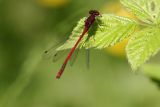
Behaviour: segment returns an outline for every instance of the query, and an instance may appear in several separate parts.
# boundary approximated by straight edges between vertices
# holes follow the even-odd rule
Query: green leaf
[[[135,70],[147,61],[150,57],[155,55],[158,51],[160,48],[160,32],[159,28],[153,27],[148,27],[150,28],[145,28],[142,30],[134,34],[129,41],[128,46],[127,44],[126,50],[128,59],[131,65],[133,70]]]
[[[142,67],[144,72],[144,73],[150,77],[160,80],[160,68],[159,64],[146,64]]]
[[[138,18],[143,22],[150,24],[159,24],[160,22],[160,0],[121,0],[121,3],[130,11],[134,13],[137,17]]]
[[[127,18],[117,16],[109,14],[103,14],[102,17],[97,17],[96,21],[95,22],[88,32],[83,38],[79,45],[79,48],[83,48],[81,47],[88,48],[94,48],[101,49],[107,47],[112,46],[117,43],[123,40],[129,36],[134,32],[137,25],[135,22]],[[86,19],[87,18],[82,18],[78,23],[78,24],[74,29],[72,32],[72,34],[66,42],[61,46],[56,50],[62,50],[72,48],[74,44],[75,44],[82,32],[84,28],[84,22]],[[87,41],[88,37],[90,37],[89,40],[88,39]]]

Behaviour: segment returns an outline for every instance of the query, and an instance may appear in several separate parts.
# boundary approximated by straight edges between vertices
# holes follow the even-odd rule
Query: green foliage
[[[149,24],[153,25],[154,24],[158,24],[160,22],[159,18],[160,16],[159,12],[160,14],[160,1],[158,0],[121,0],[121,2],[127,9],[135,14],[140,21],[141,19],[141,21],[146,23]]]
[[[150,57],[155,55],[158,51],[160,48],[160,32],[159,28],[160,20],[160,1],[158,0],[121,0],[122,5],[125,7],[135,15],[138,19],[138,21],[131,20],[131,19],[114,15],[110,14],[102,14],[102,17],[97,17],[96,21],[89,31],[88,34],[85,35],[83,39],[80,43],[78,47],[79,48],[92,48],[101,49],[107,47],[112,46],[130,36],[131,36],[131,38],[126,48],[127,57],[130,63],[133,70],[137,70],[137,68],[144,64]],[[84,22],[86,18],[82,18],[72,32],[72,33],[68,40],[62,45],[58,48],[57,47],[57,51],[71,48],[75,43],[82,32],[84,27]],[[135,29],[140,27],[138,27],[139,26],[142,28],[138,30]]]
[[[92,48],[92,47],[100,49],[107,47],[112,46],[117,43],[123,40],[129,36],[133,33],[137,25],[134,21],[124,17],[117,16],[110,14],[103,14],[102,17],[98,17],[96,20],[96,21],[89,31],[88,34],[86,34],[82,40],[79,45],[80,49],[81,47],[88,48]],[[72,34],[68,40],[61,46],[56,50],[61,50],[65,49],[72,48],[75,43],[81,34],[83,30],[84,26],[84,22],[86,18],[82,18],[78,23],[77,25],[72,32]],[[88,41],[86,42],[88,36],[90,37]]]
[[[133,70],[135,70],[140,66],[144,64],[150,57],[155,55],[158,51],[160,46],[160,36],[159,38],[160,32],[159,28],[160,20],[160,1],[158,0],[121,0],[121,3],[129,10],[136,15],[138,19],[142,22],[150,25],[146,29],[144,25],[143,28],[139,31],[136,32],[131,38],[127,46],[126,50],[128,58]]]
[[[137,68],[138,67],[147,61],[150,57],[151,56],[155,55],[158,51],[160,48],[160,30],[157,28],[152,27],[150,28],[146,28],[140,31],[135,33],[131,38],[129,41],[129,42],[126,49],[127,54],[129,62],[131,63],[133,69],[136,70]]]
[[[146,64],[141,68],[144,70],[145,74],[150,76],[152,78],[159,79],[160,81],[160,74],[159,70],[160,72],[160,68],[159,64]]]
[[[160,88],[160,74],[159,70],[160,72],[160,68],[159,64],[153,63],[149,63],[151,64],[146,64],[142,67],[142,71],[143,70],[145,75],[149,76],[149,77],[152,81],[153,82]]]

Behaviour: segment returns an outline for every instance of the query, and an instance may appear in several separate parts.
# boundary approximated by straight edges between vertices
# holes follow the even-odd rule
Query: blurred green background
[[[0,0],[0,73],[0,107],[160,107],[160,92],[157,86],[146,76],[142,73],[136,74],[132,73],[126,58],[121,54],[124,54],[121,49],[124,46],[113,49],[97,50],[91,50],[91,66],[89,70],[86,68],[85,57],[85,50],[81,51],[73,67],[67,66],[64,74],[60,80],[56,80],[55,76],[61,65],[65,57],[61,58],[58,62],[54,63],[48,60],[43,60],[42,55],[45,50],[64,39],[66,35],[68,35],[76,24],[79,19],[88,15],[88,11],[91,9],[95,9],[99,10],[103,13],[108,13],[112,12],[119,15],[127,15],[122,9],[118,0],[52,0]]]

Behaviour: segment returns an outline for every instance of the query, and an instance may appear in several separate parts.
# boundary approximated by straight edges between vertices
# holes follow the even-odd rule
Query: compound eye
[[[96,10],[91,10],[90,9],[89,14],[99,15],[99,12]]]
[[[90,9],[89,14],[93,14],[94,12],[95,11],[91,10]]]

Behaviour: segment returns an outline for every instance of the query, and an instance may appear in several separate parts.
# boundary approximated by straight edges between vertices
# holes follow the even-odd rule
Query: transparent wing
[[[70,62],[70,66],[73,66],[76,60],[80,49],[78,48],[77,48],[71,57]]]
[[[62,50],[64,51],[59,51],[54,54],[54,56],[52,56],[52,61],[55,62],[63,57],[63,56],[68,54],[69,50]]]
[[[66,52],[66,50],[61,51],[57,51],[56,49],[61,46],[69,39],[72,34],[68,35],[70,34],[66,34],[69,36],[66,36],[64,40],[55,45],[54,45],[49,49],[45,51],[44,51],[43,55],[43,59],[52,59],[53,62],[57,61],[59,59],[64,55],[66,54],[63,52]]]
[[[63,57],[63,54],[64,56],[67,50],[59,51],[56,50],[57,48],[63,44],[64,44],[65,41],[64,41],[62,42],[61,42],[53,46],[49,49],[45,51],[44,52],[42,57],[44,58],[42,59],[50,59],[54,62],[55,62],[62,57]]]
[[[48,59],[54,56],[54,54],[56,54],[57,53],[56,48],[57,48],[62,44],[65,42],[61,42],[53,46],[47,50],[44,51],[43,56],[44,59]]]
[[[86,52],[86,66],[88,70],[90,67],[90,49],[87,49]]]

